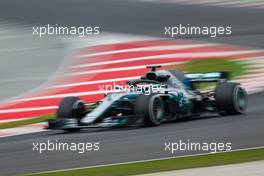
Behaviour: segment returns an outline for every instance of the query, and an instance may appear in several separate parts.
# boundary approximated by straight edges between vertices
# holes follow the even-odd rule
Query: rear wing
[[[229,72],[209,72],[205,73],[188,73],[184,75],[192,82],[212,82],[225,81],[229,80]]]

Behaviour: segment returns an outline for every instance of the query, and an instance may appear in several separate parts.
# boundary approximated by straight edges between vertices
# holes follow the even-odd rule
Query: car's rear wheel
[[[161,95],[155,94],[145,95],[143,94],[139,96],[136,102],[135,113],[135,114],[139,115],[143,115],[144,119],[144,125],[147,126],[157,126],[161,124],[164,118],[165,113],[164,104],[160,96]]]
[[[75,121],[78,123],[82,117],[84,117],[86,111],[84,102],[79,99],[81,98],[75,97],[67,97],[63,99],[62,99],[59,105],[59,107],[57,111],[57,117],[60,118],[65,119],[65,122],[70,121],[68,122]],[[78,131],[81,129],[79,128],[65,128],[64,130],[69,132]]]
[[[227,83],[222,83],[217,86],[216,91],[216,105],[217,109],[221,115],[231,115],[240,114],[244,113],[247,108],[248,100],[247,94],[246,92],[238,83],[226,82]]]

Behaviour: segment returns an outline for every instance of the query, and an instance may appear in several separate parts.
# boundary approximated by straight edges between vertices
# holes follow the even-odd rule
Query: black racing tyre
[[[241,87],[239,83],[227,82],[219,84],[216,88],[216,107],[218,111],[221,115],[231,115],[240,114],[244,113],[247,108],[248,100],[247,94],[245,90],[242,88]]]
[[[60,118],[68,119],[73,118],[77,119],[79,124],[80,119],[85,116],[85,104],[79,99],[81,98],[75,97],[67,97],[63,99],[62,99],[59,105],[59,107],[57,111],[57,117]],[[76,132],[80,130],[80,128],[65,128],[64,130],[68,132]]]
[[[85,114],[85,106],[83,102],[83,101],[79,100],[81,99],[77,97],[67,97],[63,99],[62,99],[59,105],[59,107],[57,111],[57,117],[62,118],[72,118],[81,119]]]
[[[142,115],[143,113],[144,119],[144,125],[147,126],[157,126],[161,124],[163,120],[165,113],[164,103],[163,102],[159,94],[152,94],[148,95],[142,94],[137,99],[135,109],[135,114],[138,115]]]

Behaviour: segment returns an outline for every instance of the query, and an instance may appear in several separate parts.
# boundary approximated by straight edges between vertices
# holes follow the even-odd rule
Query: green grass
[[[39,123],[47,121],[49,119],[54,118],[54,114],[48,114],[50,115],[46,115],[30,119],[22,120],[15,121],[11,122],[7,122],[7,123],[0,124],[0,129],[4,129],[17,127],[31,124]]]
[[[240,75],[241,75],[245,72],[246,68],[245,69],[246,66],[242,63],[241,62],[226,58],[213,58],[215,59],[196,60],[191,61],[185,64],[183,68],[185,72],[201,72],[201,73],[205,72],[209,72],[226,71],[231,73],[231,79],[233,79]]]
[[[230,79],[234,79],[244,73],[246,69],[246,65],[238,61],[233,60],[226,58],[217,58],[213,59],[197,60],[196,60],[188,62],[183,66],[184,72],[194,72],[192,73],[198,72],[200,73],[209,72],[226,71],[230,73]],[[197,83],[196,86],[197,89],[201,89],[201,90],[213,87],[217,86],[216,85],[216,83],[210,83],[206,82],[204,83]]]
[[[90,168],[76,169],[65,171],[51,172],[47,173],[43,173],[29,174],[35,176],[70,176],[74,175],[83,176],[126,176],[130,175],[151,173],[158,172],[175,170],[191,168],[203,167],[221,165],[229,164],[246,162],[260,160],[264,160],[264,148],[259,149],[253,149],[249,150],[220,153],[203,155],[178,158],[169,159],[154,161],[142,162],[127,164],[123,164],[108,166]]]

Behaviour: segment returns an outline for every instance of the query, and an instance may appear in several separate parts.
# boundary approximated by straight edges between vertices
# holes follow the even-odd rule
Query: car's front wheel
[[[79,99],[81,98],[75,97],[67,97],[63,99],[62,99],[59,105],[59,107],[57,111],[57,117],[63,119],[64,119],[65,122],[70,124],[71,123],[75,122],[79,123],[80,119],[83,117],[84,117],[86,109],[85,106],[84,102]],[[78,131],[81,129],[79,128],[66,128],[63,130],[71,132],[74,131]]]

